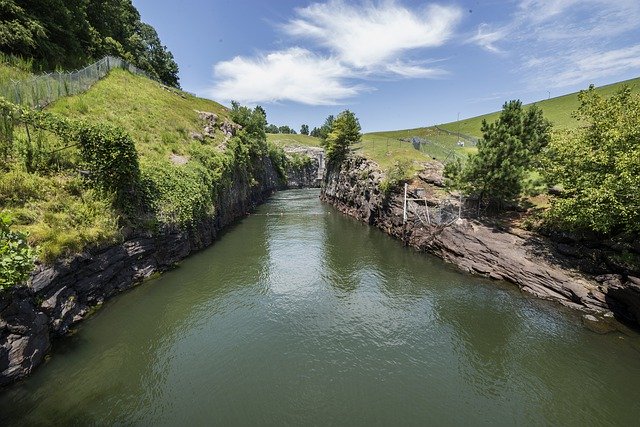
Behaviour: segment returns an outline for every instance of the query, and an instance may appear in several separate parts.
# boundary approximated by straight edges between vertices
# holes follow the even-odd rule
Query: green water
[[[464,275],[437,260],[407,249],[375,229],[357,223],[318,201],[315,190],[280,192],[254,214],[230,229],[214,246],[184,261],[177,269],[107,303],[94,317],[82,324],[76,335],[55,343],[52,359],[26,381],[0,394],[0,424],[246,425],[637,425],[640,419],[640,341],[636,335],[598,335],[582,327],[579,316],[554,304],[523,296],[515,287]]]

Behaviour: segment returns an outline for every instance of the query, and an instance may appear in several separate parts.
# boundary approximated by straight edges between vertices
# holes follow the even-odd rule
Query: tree
[[[553,199],[547,217],[558,225],[580,230],[589,230],[607,234],[625,231],[636,233],[640,232],[640,95],[632,93],[630,87],[624,87],[609,98],[601,97],[591,85],[588,90],[579,92],[580,105],[574,116],[584,125],[574,130],[556,133],[546,151],[541,170],[548,183],[558,185],[562,190],[561,195]]]
[[[106,55],[117,55],[146,71],[153,77],[168,85],[178,87],[178,67],[170,51],[162,45],[156,31],[149,25],[141,22],[139,13],[130,0],[0,0],[0,50],[5,53],[33,59],[36,68],[44,69],[67,68],[80,68]]]
[[[316,127],[314,127],[310,133],[310,136],[318,138],[320,137],[320,129]]]
[[[279,132],[279,127],[273,124],[269,124],[266,128],[266,132],[269,133],[274,134],[278,134]]]
[[[309,126],[305,124],[301,125],[300,134],[305,135],[309,135]]]
[[[320,127],[318,137],[323,140],[327,140],[326,139],[328,135],[331,131],[333,123],[335,119],[333,115],[329,115],[325,120],[324,124]]]
[[[534,105],[524,112],[520,100],[505,102],[500,116],[496,122],[490,124],[484,119],[482,125],[483,138],[478,144],[478,154],[470,157],[460,173],[459,182],[462,188],[478,197],[479,203],[486,202],[493,203],[501,206],[506,202],[511,202],[520,195],[525,174],[541,150],[549,143],[550,123],[544,118],[540,109]],[[451,176],[459,167],[447,168],[448,178],[456,178]]]
[[[359,121],[353,112],[346,110],[341,113],[335,119],[331,121],[331,129],[324,142],[325,153],[330,160],[342,160],[348,151],[350,146],[360,141],[362,136]]]

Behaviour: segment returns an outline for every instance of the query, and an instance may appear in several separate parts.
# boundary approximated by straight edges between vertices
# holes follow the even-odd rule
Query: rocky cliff
[[[274,190],[282,185],[269,158],[264,157],[256,183],[248,181],[247,174],[239,173],[231,180],[232,184],[219,195],[214,216],[204,219],[193,227],[188,229],[175,228],[166,230],[156,235],[148,233],[135,233],[119,245],[88,251],[48,266],[41,265],[34,272],[28,285],[0,295],[0,386],[6,385],[29,374],[37,366],[42,363],[51,343],[51,338],[68,333],[71,327],[86,317],[92,309],[111,297],[138,284],[155,273],[171,268],[174,264],[192,253],[208,246],[215,240],[220,230],[237,219],[243,216],[256,205],[263,202]]]
[[[310,147],[293,146],[291,147],[285,147],[284,150],[289,160],[286,188],[320,188],[324,171],[324,150],[320,148]]]
[[[586,318],[590,321],[600,320],[601,328],[613,315],[634,324],[640,324],[640,280],[630,275],[602,271],[590,274],[580,269],[577,259],[563,255],[558,243],[544,237],[520,229],[507,227],[482,220],[465,218],[468,209],[458,203],[443,200],[441,168],[429,168],[409,185],[407,207],[407,221],[404,220],[404,194],[398,190],[386,196],[379,189],[383,175],[374,164],[362,158],[352,157],[343,163],[329,168],[321,191],[321,198],[345,213],[369,224],[374,225],[418,250],[433,254],[468,272],[516,284],[522,290],[538,297],[556,301],[564,305],[590,313]]]

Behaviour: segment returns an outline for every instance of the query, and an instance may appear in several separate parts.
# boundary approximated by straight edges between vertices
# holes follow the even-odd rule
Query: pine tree
[[[468,192],[478,197],[480,203],[486,202],[500,206],[507,202],[513,202],[521,193],[523,179],[537,155],[549,142],[550,129],[551,125],[543,116],[541,110],[534,105],[525,112],[519,99],[504,104],[501,114],[497,121],[493,123],[489,123],[483,120],[482,127],[483,138],[478,144],[478,154],[470,157],[461,173],[460,180],[464,189]]]

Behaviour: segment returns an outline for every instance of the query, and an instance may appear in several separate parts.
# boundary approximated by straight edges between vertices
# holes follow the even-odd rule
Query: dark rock
[[[219,193],[216,205],[216,215],[205,219],[188,231],[181,230],[177,227],[169,227],[156,236],[128,234],[129,239],[121,244],[105,248],[96,247],[49,266],[39,266],[32,275],[28,288],[13,289],[10,293],[0,293],[0,387],[8,384],[27,375],[43,361],[50,344],[50,337],[67,334],[71,327],[86,317],[91,307],[99,305],[111,297],[136,285],[156,272],[164,271],[193,252],[208,246],[212,243],[220,230],[248,212],[254,206],[264,201],[276,188],[283,187],[269,158],[265,156],[256,169],[257,185],[242,174],[234,178],[230,187]],[[210,113],[201,113],[201,117],[211,125],[217,124],[217,115]],[[240,128],[228,121],[221,125],[230,133],[234,133]]]
[[[594,252],[585,250],[578,243],[595,247],[601,246],[593,236],[578,236],[568,233],[550,233],[551,240],[519,229],[517,233],[474,220],[447,218],[439,223],[432,218],[430,223],[418,217],[419,205],[408,201],[408,211],[415,213],[403,224],[403,195],[398,190],[387,197],[376,195],[373,189],[379,186],[381,175],[376,165],[362,158],[352,157],[343,163],[328,170],[321,194],[321,199],[336,206],[340,211],[375,226],[418,250],[428,252],[456,265],[464,271],[514,283],[524,291],[541,298],[553,300],[572,308],[592,313],[606,314],[612,311],[621,316],[631,313],[636,320],[640,320],[640,287],[632,280],[624,281],[622,275],[616,274],[600,275],[594,279],[589,275],[566,267],[592,263]],[[410,198],[426,199],[429,206],[443,205],[443,201],[432,189],[437,183],[425,172],[417,177],[433,187],[420,190],[409,186]],[[457,207],[452,205],[453,211],[457,213]]]

